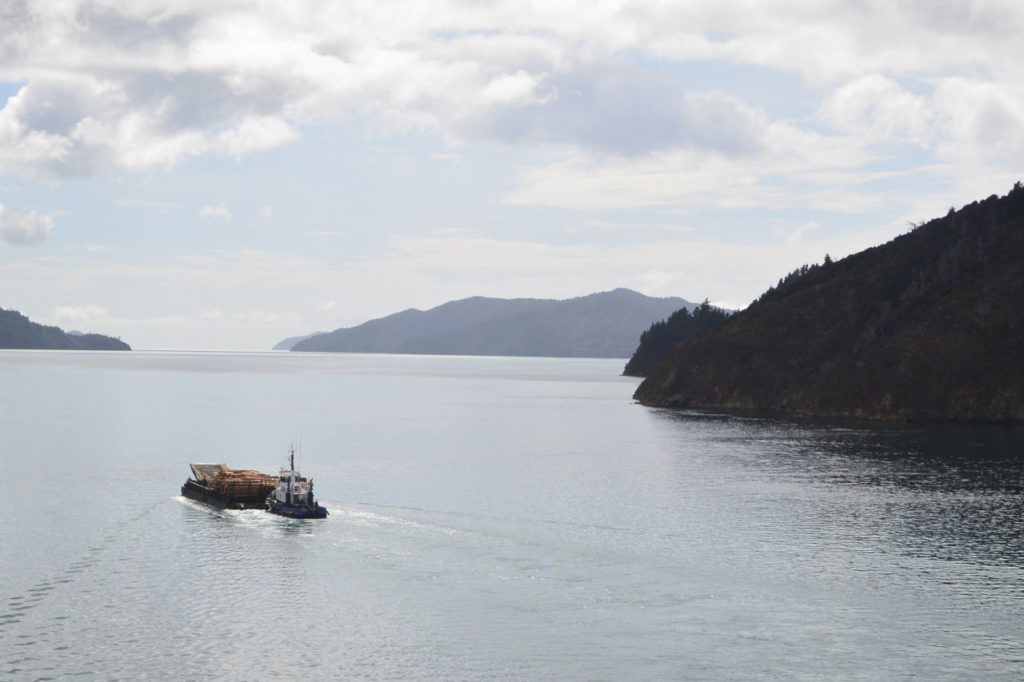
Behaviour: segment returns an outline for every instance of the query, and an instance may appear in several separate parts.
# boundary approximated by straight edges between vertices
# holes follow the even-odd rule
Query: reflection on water
[[[658,416],[686,428],[704,424],[702,441],[728,455],[736,466],[753,469],[768,480],[787,481],[803,486],[803,495],[816,501],[812,514],[833,524],[832,532],[854,531],[885,534],[902,551],[932,558],[1024,565],[1024,427],[981,425],[861,425],[823,421],[750,417],[686,411],[660,411]]]
[[[184,497],[175,497],[186,509],[186,517],[197,523],[197,527],[205,527],[206,523],[225,528],[230,533],[233,529],[245,528],[258,529],[265,532],[271,532],[282,536],[295,535],[312,535],[316,533],[319,520],[313,521],[294,519],[272,514],[260,509],[235,510],[223,509],[197,502]]]

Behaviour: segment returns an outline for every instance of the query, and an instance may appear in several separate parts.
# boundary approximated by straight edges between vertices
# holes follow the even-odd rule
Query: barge
[[[290,451],[289,468],[280,470],[275,489],[265,498],[265,505],[268,512],[292,518],[325,518],[328,513],[327,509],[321,506],[315,501],[313,493],[313,482],[301,476],[294,464],[294,448]]]
[[[224,464],[193,464],[189,464],[193,475],[182,484],[181,493],[184,497],[222,508],[231,509],[256,509],[265,508],[267,497],[273,493],[278,483],[278,478],[256,471],[230,469]]]

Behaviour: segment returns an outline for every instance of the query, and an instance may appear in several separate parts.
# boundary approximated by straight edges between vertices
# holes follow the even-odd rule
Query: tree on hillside
[[[685,307],[677,311],[665,320],[655,323],[641,334],[639,345],[624,369],[624,376],[647,376],[666,354],[679,343],[715,327],[729,317],[731,313],[711,305],[706,298],[700,305],[695,307],[692,312]]]

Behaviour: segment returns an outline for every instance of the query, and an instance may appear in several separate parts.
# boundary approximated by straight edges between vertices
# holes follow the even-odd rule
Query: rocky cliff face
[[[832,263],[801,269],[720,326],[675,348],[639,388],[634,397],[645,405],[770,410],[793,414],[896,420],[1024,422],[1024,190],[1019,182],[1005,198],[993,196],[930,222],[885,244]]]

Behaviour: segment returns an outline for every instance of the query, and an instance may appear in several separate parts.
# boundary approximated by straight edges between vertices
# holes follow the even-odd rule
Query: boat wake
[[[104,554],[113,546],[117,544],[128,530],[137,527],[141,520],[153,513],[166,500],[159,500],[143,510],[139,515],[130,517],[116,523],[109,528],[95,541],[69,563],[42,580],[37,582],[20,593],[6,598],[0,604],[0,641],[19,624],[24,620],[51,595],[61,590],[101,563]]]

